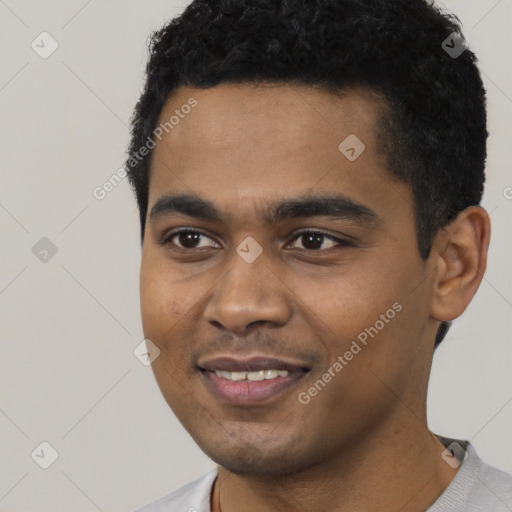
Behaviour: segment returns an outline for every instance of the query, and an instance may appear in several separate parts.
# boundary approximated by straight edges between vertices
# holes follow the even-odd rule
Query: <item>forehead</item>
[[[374,141],[373,128],[384,108],[383,99],[374,91],[359,89],[346,89],[336,95],[319,88],[304,86],[261,84],[223,84],[209,89],[200,89],[181,86],[173,92],[164,106],[159,121],[160,126],[172,119],[173,124],[165,135],[166,142],[173,145],[173,150],[178,151],[184,146],[189,150],[189,143],[208,146],[197,149],[236,150],[234,143],[239,142],[251,142],[251,147],[243,150],[257,150],[264,147],[266,156],[271,149],[273,154],[284,148],[302,148],[306,145],[320,149],[324,146],[332,149],[332,144],[355,132],[371,146]],[[198,103],[192,108],[184,108],[192,101]]]
[[[166,127],[153,152],[150,184],[149,209],[162,194],[179,193],[194,194],[239,209],[245,204],[256,203],[259,208],[266,200],[274,201],[284,194],[330,191],[336,190],[364,204],[366,196],[382,196],[386,194],[382,184],[391,181],[377,141],[375,126],[384,110],[381,97],[371,91],[355,89],[343,91],[339,96],[313,87],[284,85],[224,84],[207,90],[181,86],[170,96],[160,116],[159,125]]]

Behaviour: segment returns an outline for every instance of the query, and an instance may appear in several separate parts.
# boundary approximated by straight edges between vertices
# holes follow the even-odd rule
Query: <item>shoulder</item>
[[[217,476],[217,469],[215,469],[200,478],[157,500],[136,510],[135,512],[210,512],[210,498],[212,486]]]
[[[479,457],[472,444],[468,441],[456,440],[443,438],[443,444],[448,447],[456,443],[463,449],[461,459],[462,463],[454,479],[445,491],[427,512],[440,512],[444,511],[457,512],[509,512],[512,508],[512,475],[487,464]]]
[[[509,512],[512,508],[512,475],[487,464],[480,459],[478,470],[475,471],[475,483],[471,497],[476,505],[480,505],[480,508],[474,508],[478,511],[482,510],[496,512]]]

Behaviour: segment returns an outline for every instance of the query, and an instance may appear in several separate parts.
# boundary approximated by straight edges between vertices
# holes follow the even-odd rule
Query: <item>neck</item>
[[[385,429],[327,461],[287,476],[235,474],[219,466],[219,474],[212,499],[212,512],[232,512],[243,510],[254,512],[309,512],[313,510],[328,510],[332,512],[353,512],[373,510],[425,512],[444,491],[453,479],[457,471],[444,462],[441,456],[444,446],[417,418],[409,414],[409,419],[417,428]]]

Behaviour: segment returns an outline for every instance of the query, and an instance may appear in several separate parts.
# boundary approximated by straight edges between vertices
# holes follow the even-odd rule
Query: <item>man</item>
[[[145,86],[134,115],[128,169],[140,211],[142,247],[141,302],[143,328],[157,381],[169,406],[202,450],[218,464],[218,470],[140,510],[145,512],[182,511],[214,512],[333,511],[512,511],[512,477],[483,463],[469,442],[434,435],[427,427],[426,396],[433,353],[452,321],[463,313],[477,290],[485,271],[490,229],[488,214],[479,205],[483,190],[487,132],[484,88],[473,56],[454,21],[422,0],[252,0],[195,1],[178,17],[153,36]]]

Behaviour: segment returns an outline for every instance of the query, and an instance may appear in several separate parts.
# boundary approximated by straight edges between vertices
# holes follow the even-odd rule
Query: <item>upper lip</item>
[[[198,361],[198,367],[205,370],[212,371],[218,370],[222,371],[239,372],[249,372],[253,371],[274,369],[279,370],[285,370],[290,372],[305,371],[311,369],[306,365],[299,362],[276,358],[277,357],[257,356],[245,357],[219,356]]]

